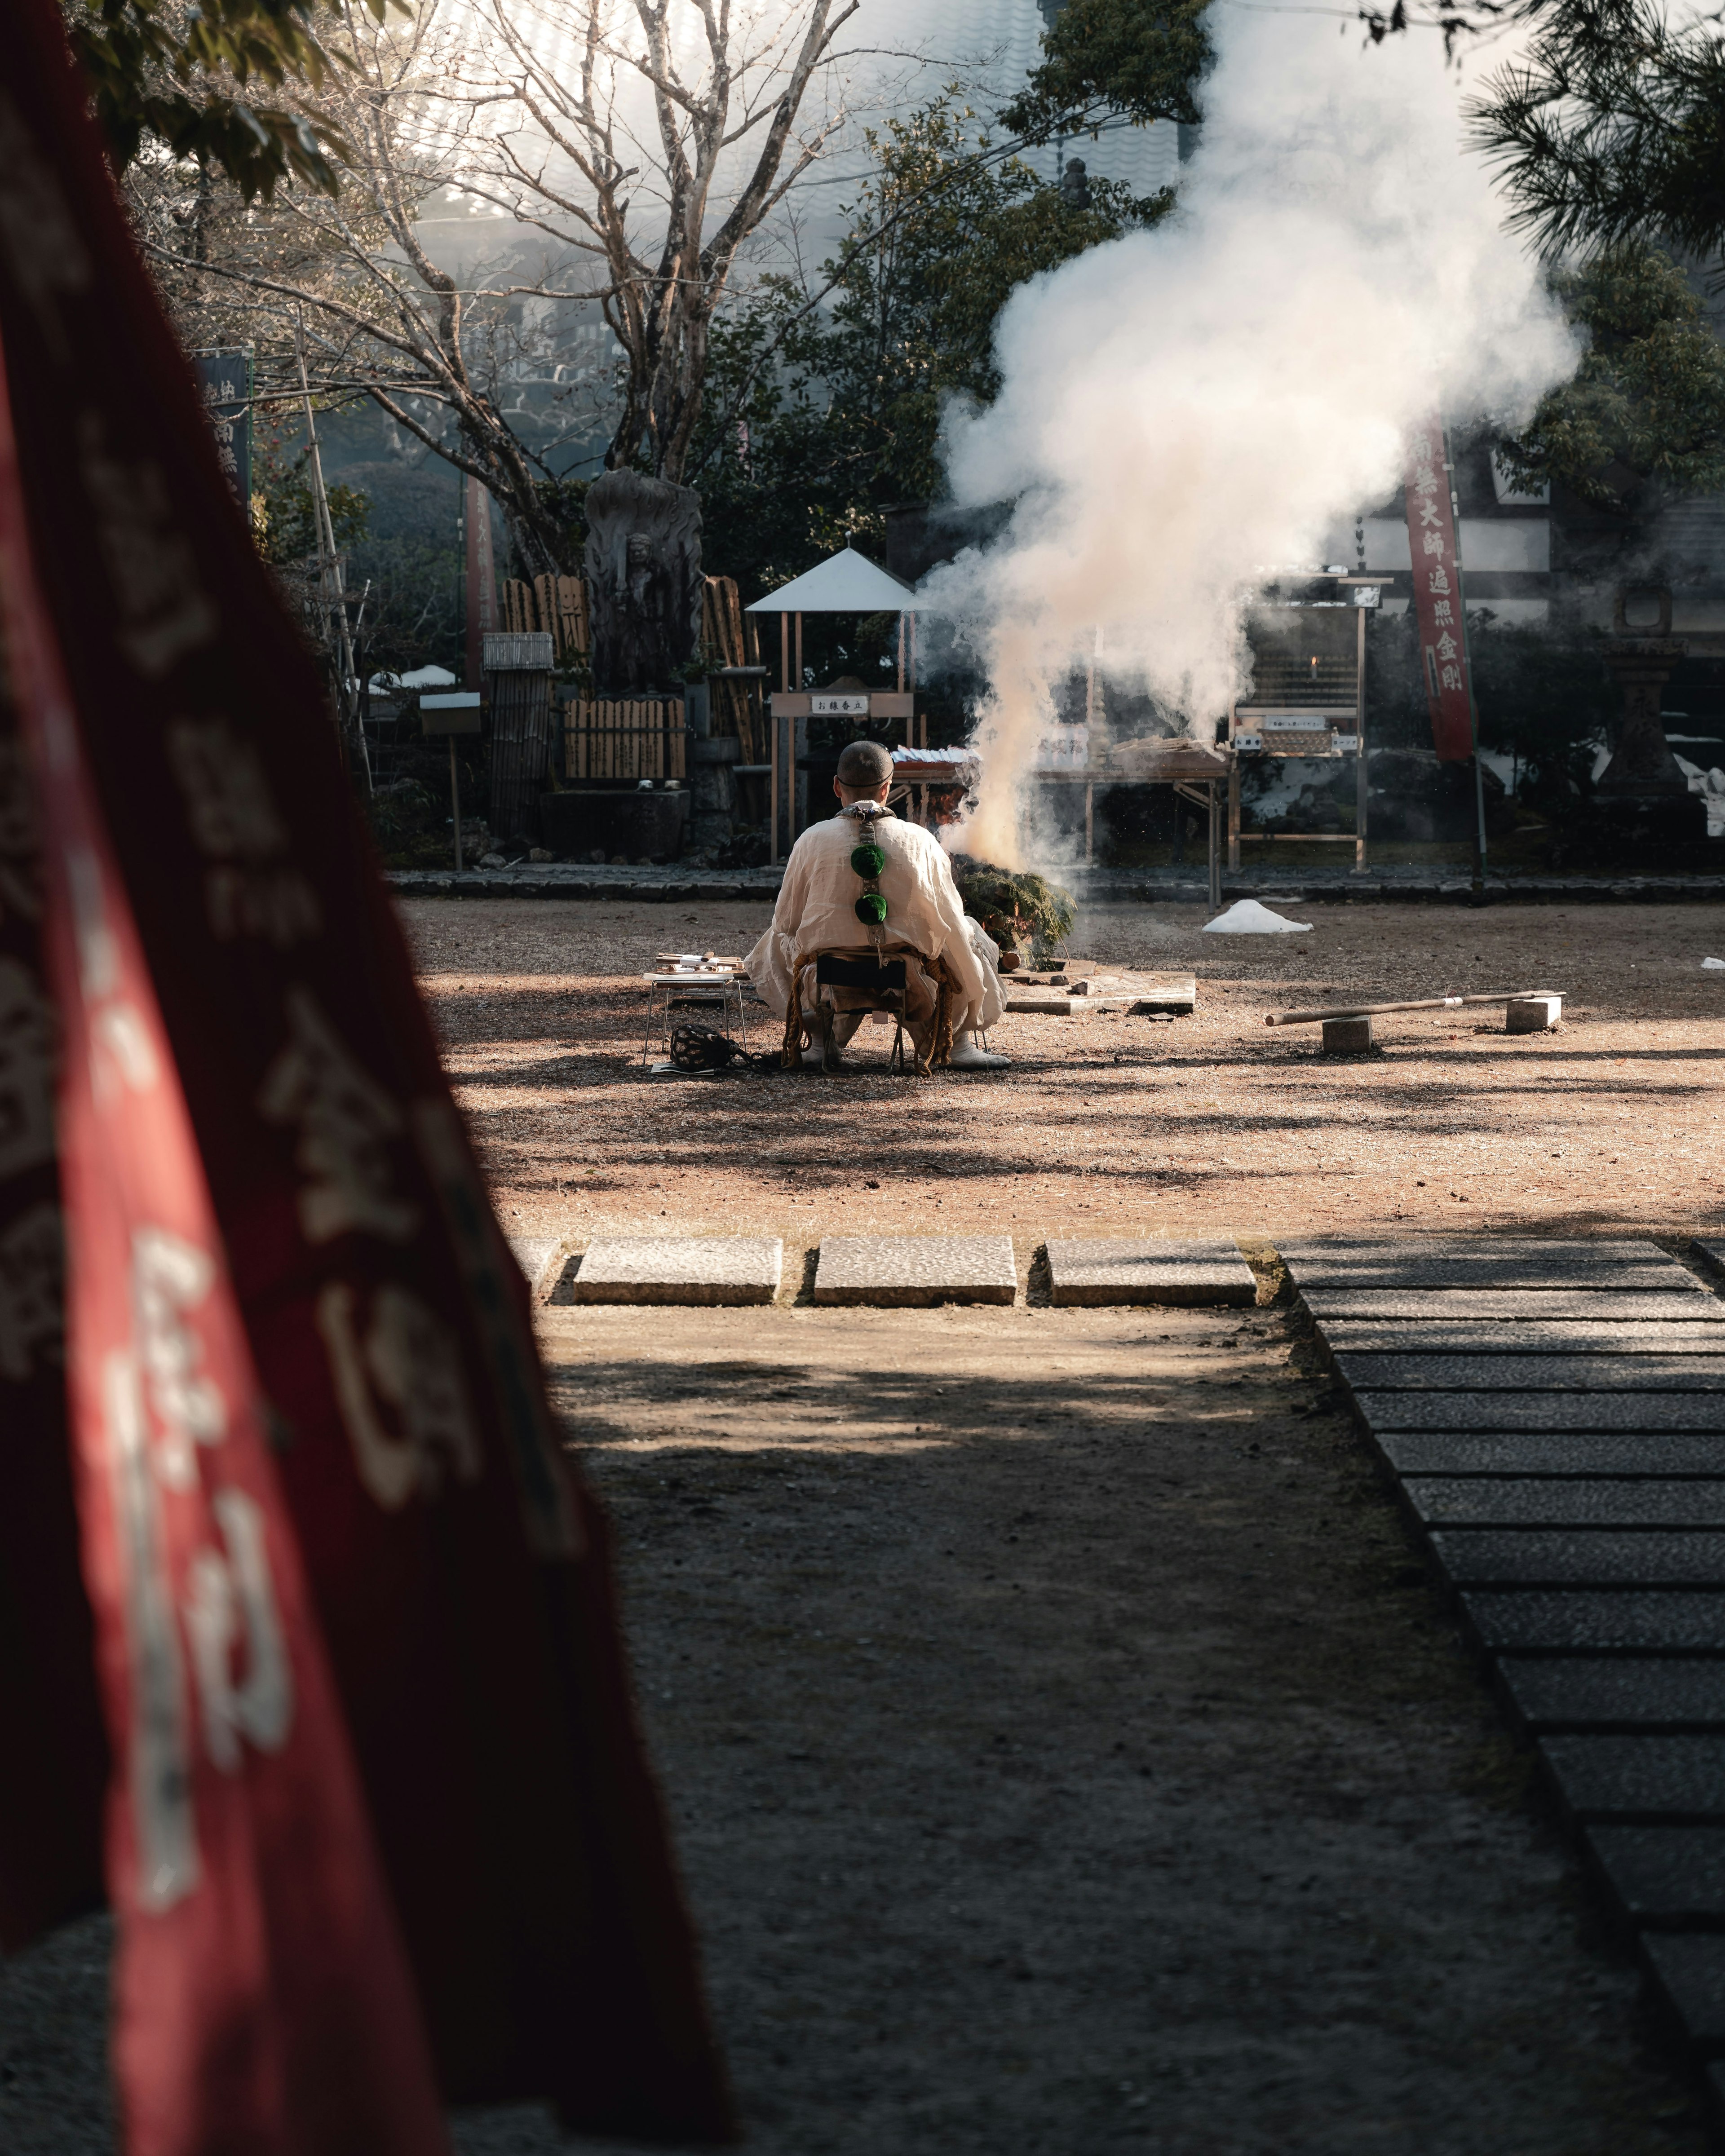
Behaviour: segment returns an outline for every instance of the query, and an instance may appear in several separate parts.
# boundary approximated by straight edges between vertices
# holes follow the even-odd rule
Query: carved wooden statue
[[[699,639],[703,593],[699,496],[696,490],[627,469],[604,472],[589,488],[585,504],[588,525],[585,558],[592,628],[592,667],[595,692],[601,696],[625,696],[672,688],[679,670],[694,658]]]

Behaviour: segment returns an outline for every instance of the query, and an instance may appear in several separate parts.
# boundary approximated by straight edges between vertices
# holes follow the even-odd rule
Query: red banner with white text
[[[1446,441],[1441,420],[1435,416],[1420,425],[1410,438],[1406,501],[1420,653],[1436,754],[1441,760],[1466,761],[1474,754],[1475,732],[1461,567]]]
[[[40,790],[50,920],[49,992],[67,1041],[60,1097],[78,1507],[113,1765],[107,1880],[121,1922],[117,2050],[131,2156],[437,2148],[430,2076],[449,2099],[547,2098],[584,2130],[723,2140],[733,2125],[662,1816],[633,1714],[603,1516],[562,1455],[543,1393],[527,1304],[444,1079],[393,910],[368,855],[315,667],[280,607],[220,470],[193,382],[140,265],[68,59],[54,0],[17,0],[0,90],[0,352],[14,425],[0,506],[8,667]],[[28,1850],[0,1847],[0,1913]]]
[[[82,1581],[67,1437],[63,1317],[63,1243],[54,1096],[59,1024],[45,975],[41,938],[42,893],[35,794],[11,701],[0,679],[0,1953],[20,1948],[49,1926],[101,1902],[100,1840],[107,1754],[97,1697],[91,1623]]]
[[[268,1443],[266,1419],[187,1116],[38,591],[23,511],[10,413],[0,393],[0,604],[10,679],[35,757],[46,900],[45,971],[61,1034],[59,1148],[73,1259],[67,1319],[69,1402],[85,1579],[95,1615],[102,1691],[119,1770],[109,1805],[107,1884],[123,1921],[116,2059],[128,2156],[243,2148],[263,2156],[435,2156],[447,2146],[430,2059]]]

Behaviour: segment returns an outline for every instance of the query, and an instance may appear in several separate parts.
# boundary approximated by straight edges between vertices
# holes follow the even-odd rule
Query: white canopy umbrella
[[[849,547],[749,607],[748,612],[783,613],[916,612],[921,605],[913,589]]]
[[[751,605],[747,612],[780,615],[782,690],[788,695],[794,681],[800,693],[803,679],[802,619],[804,613],[873,614],[891,612],[898,615],[897,694],[901,696],[915,683],[914,615],[924,608],[913,588],[847,546],[838,553]],[[776,709],[772,722],[769,795],[773,861],[778,860],[779,732],[782,721]],[[794,836],[795,819],[793,799],[790,827]]]
[[[749,613],[780,614],[782,624],[782,688],[787,691],[802,679],[802,616],[807,613],[869,614],[892,612],[900,615],[898,687],[901,693],[914,677],[914,649],[906,633],[915,626],[906,619],[925,608],[913,588],[847,546],[837,554],[748,607]]]

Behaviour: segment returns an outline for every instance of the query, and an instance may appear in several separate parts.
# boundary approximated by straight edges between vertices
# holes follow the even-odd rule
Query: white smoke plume
[[[1210,15],[1219,59],[1204,94],[1205,124],[1171,219],[1090,252],[1019,290],[1003,314],[997,339],[1004,386],[996,403],[950,425],[948,473],[960,503],[1015,502],[1006,532],[929,579],[924,596],[957,622],[985,663],[992,688],[977,730],[986,766],[982,805],[963,843],[1005,865],[1019,863],[1030,762],[1053,715],[1052,687],[1090,659],[1098,627],[1113,678],[1149,688],[1204,738],[1250,678],[1243,630],[1246,594],[1267,566],[1321,563],[1329,535],[1399,485],[1407,426],[1437,405],[1452,422],[1483,412],[1512,418],[1574,367],[1575,346],[1523,245],[1507,236],[1488,171],[1461,142],[1458,82],[1434,35],[1416,32],[1367,51],[1325,16],[1219,3]]]

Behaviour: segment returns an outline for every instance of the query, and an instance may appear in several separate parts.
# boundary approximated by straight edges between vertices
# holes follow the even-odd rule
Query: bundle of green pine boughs
[[[957,854],[951,859],[954,879],[967,911],[1004,950],[1022,952],[1027,942],[1037,960],[1055,955],[1073,928],[1076,906],[1070,893],[1034,873],[1010,871]]]

